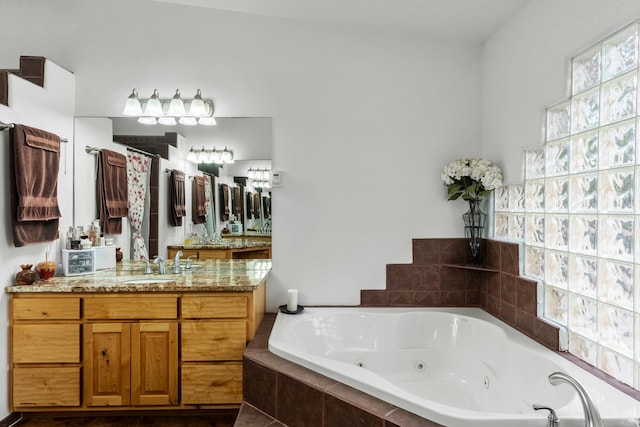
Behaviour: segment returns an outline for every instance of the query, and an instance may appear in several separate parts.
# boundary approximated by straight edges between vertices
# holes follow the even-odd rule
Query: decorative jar
[[[34,283],[37,277],[35,271],[31,269],[33,264],[21,264],[20,266],[22,270],[16,274],[16,284],[20,286],[25,285],[30,285]]]
[[[52,261],[45,261],[40,263],[36,266],[36,270],[41,280],[48,280],[54,277],[56,272],[56,263]]]

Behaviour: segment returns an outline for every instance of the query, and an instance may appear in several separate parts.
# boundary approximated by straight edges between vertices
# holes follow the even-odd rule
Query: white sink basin
[[[176,280],[177,279],[169,278],[140,278],[142,279],[137,279],[125,280],[120,283],[127,284],[158,284],[170,282],[175,282]]]

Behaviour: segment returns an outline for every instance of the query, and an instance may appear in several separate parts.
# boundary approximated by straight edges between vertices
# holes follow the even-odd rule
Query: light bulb
[[[216,125],[217,123],[215,119],[216,118],[212,116],[210,117],[201,117],[198,119],[198,123],[202,125],[211,126]]]
[[[220,164],[222,163],[221,157],[221,153],[220,151],[215,149],[215,146],[214,148],[211,157],[213,163]]]
[[[158,123],[164,125],[173,126],[177,124],[175,117],[169,116],[163,116],[158,118]]]
[[[233,161],[233,157],[231,152],[225,147],[224,151],[221,154],[221,161],[224,163],[230,163]]]
[[[128,97],[122,114],[126,116],[138,116],[142,115],[142,110],[140,101],[138,97],[138,93],[134,87],[130,96]]]
[[[163,115],[162,105],[159,96],[157,89],[154,89],[153,95],[151,97],[147,102],[146,109],[145,107],[144,114],[146,116],[150,116],[157,117]]]
[[[137,122],[141,124],[148,125],[156,125],[157,123],[157,121],[155,117],[142,116],[138,118]]]
[[[197,120],[195,117],[187,116],[183,116],[185,117],[180,117],[178,121],[181,124],[187,126],[193,126],[197,125]]]
[[[198,161],[196,154],[193,148],[194,147],[191,147],[187,156],[187,160],[194,163]]]
[[[189,111],[189,115],[197,118],[205,115],[206,111],[205,104],[202,98],[200,89],[198,89],[196,95],[192,101],[190,107]]]
[[[177,117],[185,116],[186,112],[183,101],[180,95],[179,89],[176,89],[176,93],[170,103],[167,113],[167,115]]]
[[[208,154],[203,146],[198,156],[198,159],[199,163],[205,163],[209,162],[209,154]]]

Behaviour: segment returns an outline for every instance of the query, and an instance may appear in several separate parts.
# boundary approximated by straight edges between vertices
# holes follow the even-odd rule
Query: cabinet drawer
[[[241,360],[246,346],[246,323],[243,319],[234,321],[212,321],[184,322],[182,325],[182,361],[220,361]]]
[[[128,296],[124,297],[120,295],[113,297],[104,297],[86,298],[84,302],[85,312],[86,319],[173,319],[177,318],[177,297],[173,296],[151,296],[147,295],[137,296]]]
[[[74,324],[51,325],[47,324],[30,325],[18,324],[13,326],[13,335],[12,339],[13,347],[13,363],[78,363],[80,360],[80,325]]]
[[[13,384],[12,391],[13,407],[49,407],[80,406],[80,367],[15,367],[12,379]]]
[[[201,250],[199,253],[199,259],[203,260],[212,259],[227,259],[227,250]]]
[[[181,383],[182,389],[182,403],[187,404],[238,404],[242,402],[242,363],[231,363],[229,364],[203,365],[182,365],[182,372]]]
[[[182,314],[183,318],[246,318],[248,310],[248,299],[246,295],[193,296],[190,295],[182,297]]]
[[[13,318],[16,320],[74,320],[80,318],[80,298],[46,298],[36,297],[34,298],[14,298],[12,301]]]

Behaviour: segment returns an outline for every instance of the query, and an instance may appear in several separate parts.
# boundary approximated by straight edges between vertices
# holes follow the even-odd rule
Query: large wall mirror
[[[271,169],[272,147],[272,120],[268,117],[247,117],[217,118],[216,126],[166,126],[158,125],[150,126],[137,123],[135,118],[123,117],[107,118],[76,118],[74,153],[74,225],[90,224],[98,215],[95,184],[97,155],[86,148],[109,149],[126,154],[127,147],[134,147],[145,152],[153,152],[140,142],[163,137],[167,134],[178,135],[162,155],[154,156],[151,186],[155,185],[156,194],[149,207],[152,221],[147,238],[150,256],[163,255],[167,245],[179,244],[191,238],[245,237],[271,235],[271,193],[269,188],[253,185],[254,181],[250,177],[255,170],[262,171]],[[181,170],[187,179],[202,175],[211,177],[212,192],[214,196],[214,213],[207,223],[195,225],[187,218],[180,227],[170,225],[167,220],[166,212],[168,204],[168,180],[172,170]],[[187,160],[190,149],[203,150],[222,150],[226,148],[233,153],[233,163],[221,165],[201,164]],[[115,237],[116,245],[121,246],[126,259],[130,253],[131,231],[127,224],[120,235]],[[185,187],[186,193],[190,193],[191,185],[187,180]]]

